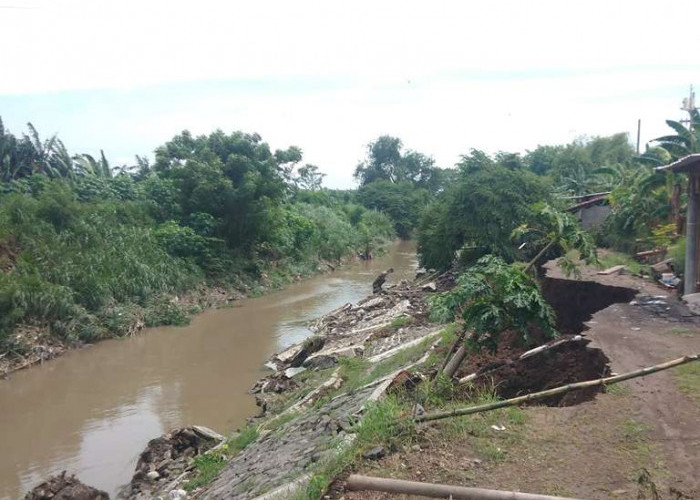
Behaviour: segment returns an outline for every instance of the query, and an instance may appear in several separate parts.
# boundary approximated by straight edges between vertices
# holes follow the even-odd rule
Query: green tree
[[[360,181],[361,186],[365,186],[373,182],[384,181],[395,183],[409,182],[416,187],[436,190],[438,188],[439,176],[433,159],[421,153],[411,150],[403,152],[403,144],[399,138],[388,136],[382,136],[369,144],[367,148],[367,158],[357,166],[354,175],[356,179]]]
[[[463,261],[472,261],[479,257],[491,253],[512,262],[519,254],[512,241],[511,234],[515,228],[532,220],[536,215],[532,205],[536,202],[550,200],[551,188],[545,180],[523,169],[515,170],[494,163],[485,158],[481,158],[472,151],[471,155],[462,159],[456,179],[426,212],[421,222],[418,238],[418,247],[422,265],[428,268],[445,269],[451,266],[458,253]]]
[[[402,238],[409,238],[413,230],[417,226],[424,208],[427,204],[428,196],[427,190],[417,188],[408,182],[400,182],[396,183],[384,180],[380,180],[368,184],[360,188],[357,195],[359,201],[367,208],[384,212],[394,221],[395,229],[398,236]]]
[[[322,182],[326,174],[322,173],[316,165],[307,164],[297,169],[297,175],[295,179],[295,183],[298,188],[306,190],[315,191],[320,190],[322,186]]]

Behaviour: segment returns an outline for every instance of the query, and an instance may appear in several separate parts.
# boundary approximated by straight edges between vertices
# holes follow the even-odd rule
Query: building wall
[[[602,225],[602,224],[611,211],[610,205],[593,205],[580,209],[577,213],[577,217],[581,223],[582,227],[586,229],[596,228]]]

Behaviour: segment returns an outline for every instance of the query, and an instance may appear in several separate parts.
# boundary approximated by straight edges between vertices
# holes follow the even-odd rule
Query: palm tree
[[[100,150],[101,157],[98,161],[91,154],[83,154],[75,156],[74,158],[78,171],[83,175],[87,175],[104,178],[112,178],[112,170],[104,154],[103,150]]]
[[[691,109],[689,113],[688,129],[680,122],[672,120],[666,120],[667,125],[674,130],[677,134],[659,137],[652,141],[669,154],[673,161],[695,153],[700,153],[700,112],[696,109]],[[681,195],[685,178],[676,174],[669,173],[670,195],[671,214],[672,222],[676,224],[677,234],[683,234],[684,224],[682,213]],[[652,163],[659,160],[645,153],[641,158]]]
[[[696,108],[689,111],[689,126],[687,129],[682,123],[671,120],[666,120],[667,125],[673,129],[676,133],[675,135],[668,135],[657,138],[652,141],[665,150],[676,160],[691,154],[700,153],[700,113]]]

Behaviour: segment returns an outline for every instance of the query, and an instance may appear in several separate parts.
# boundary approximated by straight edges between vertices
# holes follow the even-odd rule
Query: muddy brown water
[[[0,500],[21,498],[25,492],[51,474],[66,470],[90,485],[114,494],[120,486],[130,480],[138,455],[148,441],[172,428],[190,424],[206,425],[220,432],[231,431],[245,423],[245,418],[257,412],[253,398],[246,392],[264,372],[263,364],[271,354],[311,334],[306,325],[308,321],[348,302],[354,302],[371,292],[371,283],[379,272],[393,266],[395,271],[387,283],[413,277],[417,266],[414,243],[398,242],[390,247],[388,253],[372,261],[351,263],[334,272],[291,285],[283,291],[237,302],[233,307],[206,311],[196,317],[188,327],[157,327],[129,339],[106,341],[85,349],[78,350],[43,365],[15,373],[10,380],[0,382]]]

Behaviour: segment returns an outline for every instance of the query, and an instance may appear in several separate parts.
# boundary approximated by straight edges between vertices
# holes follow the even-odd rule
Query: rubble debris
[[[25,495],[24,500],[109,500],[109,495],[105,492],[86,485],[72,475],[67,477],[65,470],[61,474],[51,477],[34,488]]]
[[[386,393],[391,394],[399,394],[403,392],[407,392],[413,390],[419,384],[423,382],[423,379],[420,375],[414,374],[406,370],[402,370],[393,378],[386,390]]]
[[[667,288],[676,288],[680,284],[682,280],[676,276],[673,272],[668,272],[663,274],[662,272],[661,277],[658,281],[661,285]]]
[[[684,302],[686,303],[689,310],[692,314],[696,315],[700,315],[700,293],[695,293],[691,294],[685,294],[683,297]]]
[[[151,440],[139,457],[132,480],[126,488],[125,494],[128,498],[137,500],[153,498],[173,480],[191,468],[190,459],[211,449],[224,441],[224,437],[212,430],[202,426],[192,426],[174,430],[160,437]]]
[[[298,388],[298,383],[279,372],[260,380],[249,390],[249,393],[254,394],[270,392],[273,393],[279,393]]]
[[[307,370],[307,368],[303,367],[290,367],[285,370],[284,375],[285,377],[290,379],[294,377],[294,376]]]
[[[363,458],[370,460],[378,460],[386,456],[386,451],[383,446],[379,446],[370,449],[366,451],[362,454]]]
[[[673,259],[666,259],[651,266],[652,271],[658,273],[671,272],[674,270],[672,266]]]
[[[679,321],[692,321],[692,310],[690,304],[688,306],[675,300],[671,300],[667,295],[639,295],[628,304],[643,308],[645,311],[662,318],[672,318]]]
[[[338,363],[338,357],[333,355],[325,354],[320,354],[307,359],[305,362],[305,368],[315,370],[321,370],[329,368],[333,366]]]

